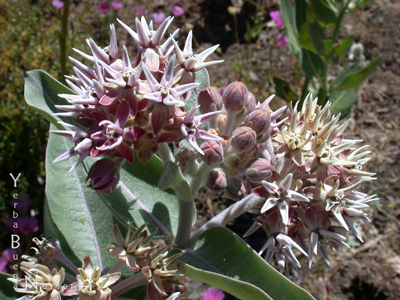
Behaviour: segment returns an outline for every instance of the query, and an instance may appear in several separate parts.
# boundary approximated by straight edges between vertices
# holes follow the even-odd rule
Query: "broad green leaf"
[[[318,53],[310,39],[308,32],[308,25],[306,22],[301,28],[299,34],[299,41],[302,47],[315,53],[318,54]]]
[[[199,92],[203,89],[210,86],[210,81],[208,73],[206,69],[205,68],[200,70],[195,73],[196,75],[195,82],[200,83],[200,85],[195,89]],[[198,104],[197,99],[197,95],[193,90],[188,100],[186,101],[185,106],[185,111],[189,111],[191,107],[197,106]]]
[[[382,55],[380,55],[367,66],[364,68],[354,73],[349,74],[340,84],[336,83],[336,84],[332,89],[332,91],[340,91],[345,90],[356,87],[369,77],[370,74],[376,69],[379,64],[381,59],[382,59]]]
[[[275,76],[274,75],[273,79],[275,86],[275,90],[277,95],[282,98],[289,102],[294,101],[295,101],[299,98],[293,90],[289,83],[282,79]]]
[[[324,0],[310,0],[310,4],[315,15],[319,22],[326,25],[327,26],[334,26],[337,22],[338,17],[339,13],[337,9],[332,5],[330,1]]]
[[[6,279],[12,277],[12,275],[0,272],[0,299],[3,300],[14,300],[23,296],[25,294],[22,294],[15,292],[13,288],[14,284]]]
[[[188,276],[224,290],[241,299],[250,299],[248,295],[252,295],[252,299],[296,300],[300,299],[305,300],[314,298],[304,290],[293,283],[273,268],[254,252],[254,250],[232,232],[226,228],[220,227],[215,227],[209,229],[200,235],[193,247],[193,250],[186,250],[183,255],[178,260],[182,263],[182,267]]]
[[[55,237],[60,240],[63,251],[69,259],[75,263],[77,267],[81,267],[81,262],[87,254],[91,257],[93,264],[97,265],[102,269],[107,266],[113,265],[116,261],[115,257],[109,254],[106,247],[114,240],[112,233],[112,229],[115,221],[112,214],[101,200],[98,195],[85,186],[86,173],[80,165],[69,173],[69,170],[76,159],[75,157],[53,164],[53,160],[61,154],[73,147],[73,143],[68,139],[52,134],[51,133],[47,146],[46,161],[46,196],[44,214],[45,235]],[[54,130],[54,125],[50,127]]]
[[[299,0],[295,1],[295,7],[296,25],[297,30],[299,33],[301,29],[303,25],[303,24],[307,22],[307,4],[305,0]]]
[[[333,44],[332,40],[327,38],[325,35],[324,30],[316,19],[309,10],[307,18],[307,29],[309,38],[317,53],[323,58],[327,61],[333,60],[337,54],[334,50]]]
[[[103,267],[114,261],[106,247],[113,241],[112,228],[117,221],[126,226],[127,222],[131,222],[137,227],[148,221],[151,232],[158,226],[158,234],[172,238],[177,228],[178,203],[174,195],[156,188],[164,164],[155,156],[150,162],[143,164],[136,158],[133,164],[126,163],[121,170],[119,185],[113,193],[107,195],[96,193],[87,187],[85,182],[88,171],[95,158],[87,157],[82,164],[70,172],[68,171],[78,158],[74,157],[53,164],[54,159],[74,146],[69,139],[52,134],[49,139],[46,163],[47,180],[46,185],[45,230],[46,234],[59,238],[69,254],[70,259],[76,262],[83,259],[84,255],[90,255],[94,261]]]
[[[297,28],[295,22],[296,22],[295,11],[295,10],[291,3],[287,0],[281,0],[280,3],[280,10],[287,34],[289,42],[289,48],[293,54],[297,57],[297,59],[301,60],[301,48],[300,44],[298,40],[298,33]]]
[[[302,61],[301,61],[303,69],[307,76],[308,77],[314,80],[316,80],[321,84],[319,85],[323,85],[324,71],[323,72],[325,63],[319,55],[311,51],[307,50],[303,48],[302,51]]]
[[[353,89],[344,90],[331,93],[330,98],[329,100],[332,104],[330,108],[332,114],[336,114],[341,113],[341,118],[345,117],[349,114],[354,103],[356,102],[358,93],[358,88],[351,88]]]
[[[25,81],[25,98],[27,103],[37,111],[45,118],[59,129],[62,130],[66,128],[56,122],[61,121],[68,122],[69,119],[62,117],[52,115],[57,112],[61,112],[53,105],[67,105],[69,104],[65,99],[58,96],[58,94],[74,94],[71,90],[59,82],[43,70],[33,70],[28,72]]]
[[[337,54],[340,58],[344,58],[346,55],[347,51],[352,44],[354,40],[354,36],[353,35],[349,35],[351,36],[346,37],[342,42],[334,47]]]

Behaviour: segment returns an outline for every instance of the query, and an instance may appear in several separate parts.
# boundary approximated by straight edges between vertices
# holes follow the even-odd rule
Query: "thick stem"
[[[118,271],[125,263],[124,261],[118,260],[114,265],[114,266],[109,269],[108,272],[109,273],[113,273]]]
[[[130,277],[116,285],[116,286],[112,288],[112,298],[116,297],[132,289],[145,284],[147,283],[147,279],[145,277],[142,272],[140,272],[134,275],[135,276]]]
[[[157,154],[158,154],[160,158],[164,163],[164,165],[167,161],[171,161],[174,162],[175,160],[172,152],[170,148],[169,147],[168,143],[164,142],[166,143],[161,143],[159,144],[160,148]]]
[[[60,37],[60,53],[61,75],[61,79],[64,83],[65,82],[65,78],[64,77],[67,73],[66,69],[67,53],[67,48],[68,26],[68,22],[69,12],[70,0],[65,0],[64,3],[63,13],[62,20],[62,27]]]
[[[184,249],[189,240],[192,228],[194,209],[194,202],[193,200],[189,201],[184,201],[186,200],[179,199],[179,221],[177,233],[175,241],[175,243],[178,247]]]
[[[212,227],[224,226],[230,221],[265,201],[265,199],[255,195],[256,194],[249,194],[241,200],[232,205],[211,219],[207,222],[193,234],[189,241],[188,245],[193,245],[193,244],[201,233]]]
[[[72,283],[76,281],[77,281],[76,277],[73,276],[68,273],[65,272],[65,278],[68,282]]]
[[[204,162],[201,162],[198,168],[197,174],[194,176],[190,183],[190,187],[192,195],[193,198],[201,187],[202,187],[206,177],[209,173],[212,168],[213,167],[209,165]]]
[[[62,263],[72,271],[76,274],[78,274],[79,273],[77,267],[66,257],[62,251],[60,251],[57,256],[58,260]]]

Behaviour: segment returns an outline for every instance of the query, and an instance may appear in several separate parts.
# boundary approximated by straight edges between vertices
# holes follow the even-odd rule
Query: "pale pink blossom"
[[[272,11],[270,12],[270,16],[273,20],[278,28],[282,27],[284,25],[281,14],[279,10],[275,10],[277,11]]]
[[[287,37],[279,34],[277,37],[278,45],[280,47],[282,47],[288,43],[288,41]]]
[[[122,8],[123,8],[123,3],[119,1],[112,1],[111,4],[113,6],[114,10],[118,10]]]
[[[164,20],[166,17],[167,16],[163,13],[162,12],[158,13],[153,13],[152,15],[154,20],[157,24],[161,24]]]
[[[176,6],[176,5],[172,7],[172,12],[175,17],[178,17],[184,14],[185,12],[183,8],[179,6]]]
[[[134,6],[136,14],[141,16],[144,15],[145,11],[146,11],[146,7],[143,5],[141,6],[135,5],[135,8]]]
[[[53,0],[52,3],[52,4],[55,8],[60,9],[64,7],[64,1],[58,0]]]
[[[211,287],[204,291],[203,295],[203,299],[206,300],[222,300],[226,297],[225,296],[224,292],[214,287]]]

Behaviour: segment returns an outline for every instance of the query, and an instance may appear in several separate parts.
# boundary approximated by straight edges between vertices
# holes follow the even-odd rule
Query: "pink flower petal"
[[[282,47],[288,43],[288,41],[287,37],[282,35],[278,35],[277,38],[279,48],[280,47]]]
[[[53,0],[52,3],[52,4],[55,8],[60,9],[64,7],[64,2],[60,0]]]
[[[111,4],[115,10],[119,10],[119,9],[123,8],[123,3],[119,1],[112,1]]]
[[[284,25],[281,14],[279,10],[275,11],[271,11],[270,13],[270,16],[273,20],[278,28]]]
[[[154,20],[157,24],[161,24],[164,20],[166,17],[167,16],[163,13],[162,12],[158,13],[153,13],[152,15]]]
[[[223,300],[225,296],[224,292],[214,287],[209,287],[203,294],[203,299],[206,300]]]
[[[172,8],[172,12],[175,17],[178,17],[184,14],[185,13],[184,9],[179,6],[173,6]]]
[[[98,7],[100,11],[104,14],[106,14],[110,9],[110,5],[107,3],[100,3],[102,4],[98,4]]]

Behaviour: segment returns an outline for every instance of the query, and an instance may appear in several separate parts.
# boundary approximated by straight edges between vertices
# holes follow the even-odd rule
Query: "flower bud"
[[[256,100],[254,94],[250,92],[248,94],[247,100],[246,100],[244,105],[246,109],[246,114],[250,113],[251,112],[255,109],[256,104]]]
[[[219,92],[215,88],[211,87],[208,87],[202,90],[201,90],[198,96],[198,103],[200,106],[199,111],[200,109],[201,114],[203,114],[219,110],[223,109],[222,108],[222,98]]]
[[[121,160],[117,159],[113,160],[107,158],[103,158],[103,159],[96,161],[91,167],[87,176],[86,181],[90,179],[90,183],[88,187],[89,187],[99,192],[103,192],[107,194],[114,191],[119,181],[120,177],[119,169],[121,164]]]
[[[220,114],[218,117],[217,123],[218,129],[218,130],[221,134],[224,130],[227,120],[227,115],[225,114]]]
[[[208,176],[206,183],[207,187],[214,191],[218,191],[217,192],[221,191],[227,187],[227,179],[225,174],[222,170],[218,169],[213,169],[215,170],[211,170]]]
[[[249,93],[246,86],[241,82],[233,82],[226,87],[222,96],[222,101],[226,110],[229,112],[230,111],[235,112],[239,112],[243,109],[244,105],[248,98],[248,93]]]
[[[232,134],[232,138],[230,140],[230,145],[240,153],[250,150],[256,145],[256,132],[251,128],[246,126],[242,126],[235,129]]]
[[[255,182],[259,182],[268,178],[272,175],[272,169],[271,165],[269,161],[263,158],[252,158],[252,159],[248,161],[245,167],[244,173],[250,180]]]
[[[237,201],[242,199],[243,197],[247,195],[247,191],[251,189],[249,185],[242,180],[236,177],[229,177],[228,181],[228,185],[225,190],[225,196],[229,198],[230,199]]]
[[[224,152],[221,143],[217,141],[213,140],[208,140],[201,145],[201,149],[203,150],[204,154],[205,155],[200,155],[202,159],[205,163],[209,165],[221,164],[224,158]]]
[[[248,114],[244,122],[245,125],[251,128],[256,132],[257,136],[264,134],[269,129],[271,122],[271,118],[269,112],[266,110],[261,108],[257,108]]]

